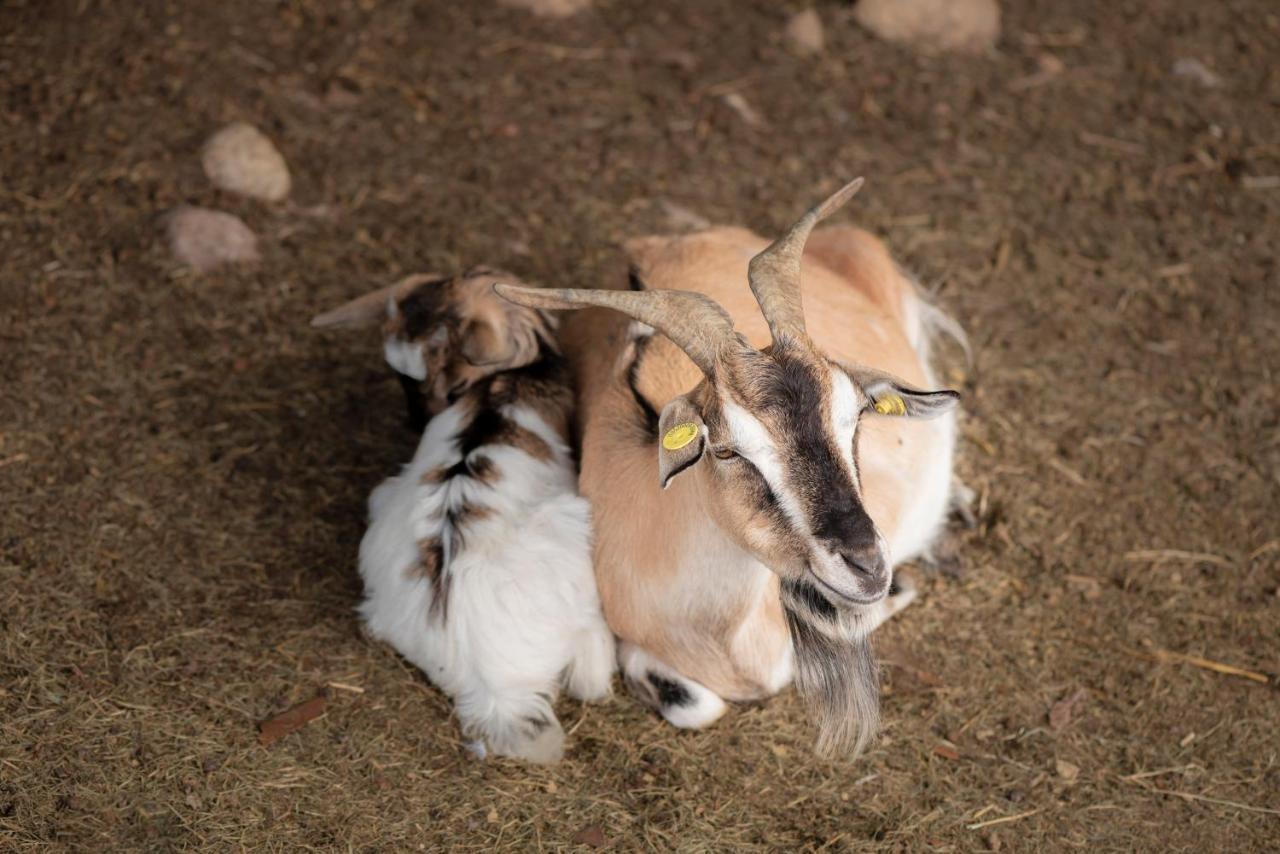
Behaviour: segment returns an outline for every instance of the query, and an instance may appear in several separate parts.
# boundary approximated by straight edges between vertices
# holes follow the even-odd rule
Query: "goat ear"
[[[396,290],[396,285],[391,285],[373,292],[365,294],[327,312],[317,315],[311,319],[310,326],[320,328],[354,328],[371,326],[386,318],[388,313],[388,305]]]
[[[354,328],[372,326],[387,318],[392,301],[401,299],[420,285],[447,281],[447,277],[436,273],[410,275],[393,284],[355,298],[336,308],[313,317],[310,322],[311,327],[324,328]]]
[[[960,394],[953,390],[924,391],[913,387],[890,374],[868,368],[845,368],[850,376],[862,389],[868,398],[868,410],[880,415],[919,418],[934,418],[949,412],[959,403]]]
[[[538,357],[539,343],[537,326],[540,319],[537,312],[494,297],[476,303],[474,315],[467,320],[462,329],[460,353],[465,361],[473,367],[496,371],[513,369],[529,364]]]
[[[659,420],[659,474],[662,488],[666,489],[674,477],[689,468],[701,458],[705,450],[706,428],[700,412],[686,394],[674,399],[664,407]]]
[[[500,369],[505,368],[510,361],[514,343],[503,334],[506,324],[494,322],[492,318],[481,317],[467,323],[462,330],[461,355],[473,367],[494,367]]]

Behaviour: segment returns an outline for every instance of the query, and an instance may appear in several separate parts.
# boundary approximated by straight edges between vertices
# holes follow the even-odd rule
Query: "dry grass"
[[[1274,58],[1280,23],[1267,0],[1211,4],[1009,1],[1000,55],[988,59],[918,58],[868,39],[840,3],[820,3],[829,49],[821,59],[796,59],[781,42],[788,11],[770,3],[601,3],[574,21],[537,22],[487,3],[292,1],[278,4],[8,3],[0,13],[0,586],[0,847],[19,849],[561,849],[601,842],[623,850],[1265,850],[1280,839],[1278,533],[1280,308],[1275,251],[1280,195],[1261,178],[1280,173]],[[672,210],[774,230],[841,176],[869,176],[852,216],[881,233],[971,332],[978,360],[967,382],[961,470],[980,495],[980,527],[960,542],[964,574],[926,579],[920,601],[885,630],[885,734],[859,763],[820,763],[795,696],[735,711],[708,733],[676,733],[623,697],[589,708],[562,703],[572,754],[555,770],[472,760],[461,746],[446,701],[392,653],[362,637],[353,615],[363,495],[413,447],[372,340],[316,335],[305,322],[318,309],[408,271],[495,262],[528,277],[584,287],[622,273],[616,240],[663,226]],[[214,192],[199,173],[198,147],[216,126],[244,117],[276,140],[294,171],[294,202],[273,209]],[[233,210],[261,235],[265,260],[252,268],[197,277],[172,265],[160,241],[159,213],[183,202]],[[257,724],[326,690],[324,714],[266,747]],[[1195,56],[1226,79],[1212,92],[1167,72],[1179,57]],[[750,125],[724,98],[736,92],[758,120]],[[1259,681],[1203,667],[1205,661],[1251,672]],[[1036,86],[1010,85],[1056,63]]]

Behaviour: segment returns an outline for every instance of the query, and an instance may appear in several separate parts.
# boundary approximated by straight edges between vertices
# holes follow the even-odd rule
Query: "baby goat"
[[[373,635],[388,642],[453,698],[465,734],[480,739],[491,752],[541,763],[556,762],[563,754],[564,733],[551,707],[562,681],[571,695],[584,701],[608,695],[615,659],[614,639],[602,616],[592,569],[590,507],[577,493],[575,466],[567,443],[573,400],[567,365],[556,344],[554,319],[542,311],[518,306],[496,296],[492,284],[512,277],[477,267],[457,278],[420,274],[314,318],[313,326],[359,326],[385,319],[385,356],[404,382],[412,415],[431,416],[411,464],[376,488],[369,498],[370,525],[360,546],[360,566],[367,597],[360,610]]]

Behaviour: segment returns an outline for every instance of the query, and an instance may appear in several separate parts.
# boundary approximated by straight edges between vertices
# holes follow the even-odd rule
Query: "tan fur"
[[[494,283],[518,281],[514,276],[485,268],[477,268],[440,284],[427,286],[440,289],[440,305],[449,307],[439,320],[448,330],[448,338],[426,337],[425,358],[428,379],[423,385],[428,411],[435,415],[448,406],[450,389],[474,386],[486,377],[527,364],[537,357],[539,338],[551,338],[555,333],[545,313],[516,306],[493,292]],[[388,320],[383,332],[388,336],[399,336],[403,318],[396,316]]]
[[[770,670],[789,643],[775,575],[763,583],[715,578],[715,549],[736,549],[723,534],[703,522],[707,514],[700,496],[712,487],[707,465],[697,465],[662,493],[658,483],[655,445],[637,431],[634,400],[625,380],[628,319],[612,311],[589,309],[566,316],[563,342],[574,371],[579,394],[578,428],[583,436],[581,490],[592,502],[596,531],[596,572],[606,617],[613,631],[728,700],[754,699],[772,692]],[[859,228],[833,227],[816,230],[804,256],[802,292],[807,329],[818,348],[831,358],[888,371],[915,385],[930,385],[930,372],[910,343],[906,325],[916,293],[879,240]],[[730,314],[738,330],[757,348],[770,344],[770,331],[747,284],[747,263],[769,243],[743,228],[716,228],[687,236],[642,238],[628,242],[627,250],[648,287],[697,291],[711,297]],[[864,505],[880,531],[892,540],[902,506],[936,428],[930,421],[868,418],[860,429],[859,452]],[[704,379],[690,359],[665,337],[655,336],[647,345],[635,379],[637,389],[657,410]]]

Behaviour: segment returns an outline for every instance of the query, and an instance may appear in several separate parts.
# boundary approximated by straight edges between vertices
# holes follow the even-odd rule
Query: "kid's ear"
[[[666,489],[673,478],[690,467],[701,458],[705,450],[706,429],[700,411],[685,394],[674,399],[664,407],[659,420],[659,474],[662,488]]]
[[[542,313],[502,298],[494,291],[490,282],[478,297],[466,302],[466,315],[461,336],[461,355],[471,366],[492,371],[507,370],[525,366],[539,357],[539,331],[549,323]],[[477,275],[487,281],[498,278],[498,274],[484,272]]]
[[[309,325],[319,328],[355,328],[374,325],[387,318],[388,305],[396,290],[396,285],[391,285],[356,298],[336,308],[313,317]]]
[[[934,418],[954,409],[960,398],[959,392],[952,390],[924,391],[913,387],[890,374],[868,368],[858,367],[846,367],[846,371],[868,397],[870,411],[880,415],[917,418]]]
[[[421,285],[445,282],[448,278],[438,273],[411,274],[395,283],[355,298],[334,309],[315,316],[311,320],[310,325],[319,328],[355,328],[375,325],[387,319],[390,305]]]

